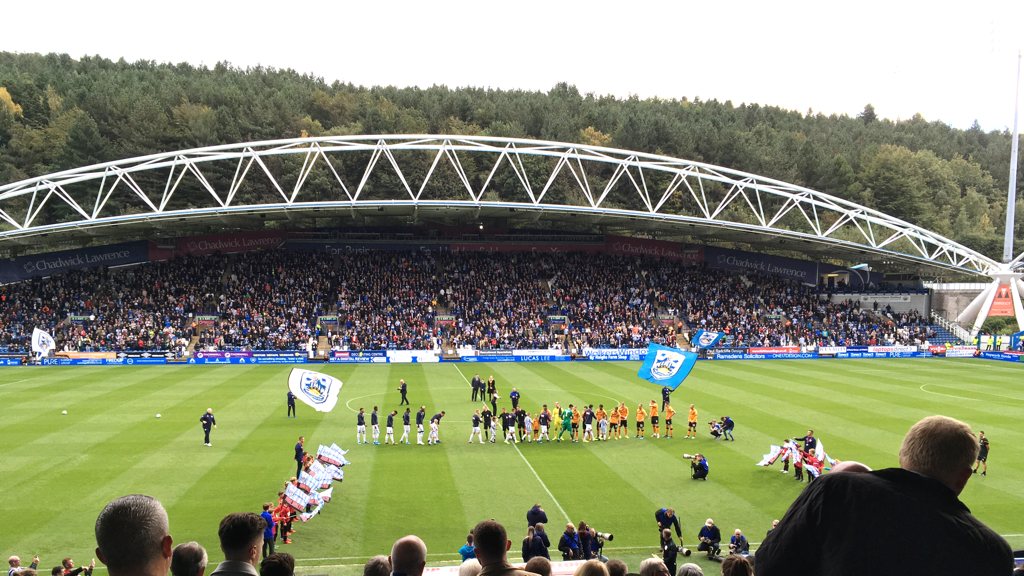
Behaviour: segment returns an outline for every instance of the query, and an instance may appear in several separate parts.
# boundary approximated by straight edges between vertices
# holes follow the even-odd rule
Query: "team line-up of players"
[[[500,423],[504,443],[560,441],[567,435],[567,441],[578,442],[603,441],[629,437],[629,410],[623,402],[607,411],[602,403],[595,409],[593,404],[578,407],[571,403],[564,410],[557,401],[552,412],[545,403],[536,417],[518,406],[518,393],[514,388],[510,396],[514,402],[512,412],[503,407],[498,415],[494,398],[490,407],[485,404],[471,416],[472,427],[468,442],[485,442],[485,432],[489,442],[494,443],[498,437],[497,427]],[[635,439],[646,438],[646,421],[650,419],[652,438],[673,438],[673,418],[677,411],[665,400],[661,407],[665,418],[665,435],[662,434],[658,403],[652,400],[645,411],[644,404],[638,404],[635,415]],[[414,417],[408,407],[401,416],[403,433],[396,443],[394,429],[398,410],[393,410],[385,416],[384,444],[411,444],[410,435],[413,417],[417,428],[416,443],[422,446],[427,411],[422,405]],[[374,406],[369,416],[370,436],[368,440],[365,408],[359,408],[357,415],[357,444],[380,444],[380,419],[378,407]],[[731,440],[734,423],[730,417],[725,416],[709,423],[713,437]],[[447,412],[441,411],[429,418],[427,445],[439,444],[439,427]],[[698,415],[695,405],[690,404],[685,438],[696,438]]]

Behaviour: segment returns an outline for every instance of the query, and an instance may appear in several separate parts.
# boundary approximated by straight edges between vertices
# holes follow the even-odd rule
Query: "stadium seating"
[[[0,346],[11,352],[27,351],[33,326],[51,331],[61,350],[94,351],[214,349],[303,350],[312,341],[338,349],[432,349],[469,345],[482,349],[535,348],[644,347],[651,342],[676,344],[676,336],[693,328],[727,332],[732,346],[896,344],[921,343],[935,338],[938,331],[915,312],[900,314],[862,310],[856,301],[836,301],[818,289],[754,274],[740,276],[723,271],[644,258],[588,254],[461,253],[383,250],[345,255],[288,251],[182,258],[125,269],[82,271],[0,287]],[[566,317],[564,327],[549,317]]]

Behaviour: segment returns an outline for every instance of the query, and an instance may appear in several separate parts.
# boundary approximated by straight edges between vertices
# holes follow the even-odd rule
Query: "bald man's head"
[[[424,542],[418,536],[410,535],[399,539],[394,544],[391,551],[390,560],[393,574],[403,574],[407,576],[421,576],[425,567],[427,548]]]

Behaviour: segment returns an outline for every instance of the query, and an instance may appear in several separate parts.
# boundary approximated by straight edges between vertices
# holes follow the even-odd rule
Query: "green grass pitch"
[[[681,515],[685,544],[692,546],[703,519],[713,517],[726,534],[740,527],[755,544],[761,540],[772,519],[781,517],[802,486],[778,469],[754,466],[770,444],[813,428],[834,458],[860,460],[876,468],[895,466],[900,438],[916,419],[938,413],[959,418],[986,432],[992,443],[989,477],[974,476],[961,497],[977,516],[1005,536],[1013,548],[1024,548],[1024,428],[1019,424],[1024,400],[1024,371],[1016,365],[972,360],[925,359],[737,362],[702,362],[672,398],[678,411],[675,440],[623,440],[592,444],[466,445],[473,408],[467,378],[494,374],[505,406],[512,385],[522,391],[524,405],[533,412],[543,403],[612,403],[625,399],[633,417],[637,403],[660,398],[659,388],[636,378],[638,363],[312,365],[345,381],[337,409],[322,415],[300,404],[298,419],[285,418],[286,366],[209,366],[14,368],[0,370],[0,489],[5,497],[5,521],[0,524],[0,540],[5,554],[42,555],[45,570],[69,554],[81,565],[94,555],[93,523],[101,507],[114,497],[133,492],[152,494],[167,506],[176,543],[195,539],[207,547],[212,563],[222,559],[216,536],[218,520],[230,511],[258,511],[294,472],[292,449],[298,435],[306,435],[308,448],[334,441],[350,451],[346,477],[322,515],[299,527],[294,544],[278,547],[297,557],[299,574],[356,574],[368,556],[387,552],[395,538],[413,532],[426,540],[431,565],[453,564],[468,529],[479,520],[494,517],[509,529],[515,561],[525,529],[525,512],[535,501],[545,505],[553,546],[567,518],[616,534],[605,554],[625,559],[633,570],[656,549],[653,511],[672,505]],[[379,405],[383,413],[398,408],[398,378],[407,379],[414,412],[422,403],[430,414],[446,409],[439,446],[355,446],[354,409]],[[736,442],[712,441],[705,432],[708,418],[730,415],[737,421]],[[705,452],[712,467],[709,482],[691,482],[683,452]],[[686,407],[695,402],[702,422],[699,440],[684,440]],[[210,447],[204,447],[198,417],[213,406],[218,423]]]

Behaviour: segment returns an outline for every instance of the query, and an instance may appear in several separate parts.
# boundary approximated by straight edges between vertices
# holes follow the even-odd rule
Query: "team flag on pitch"
[[[34,328],[32,336],[32,351],[42,356],[48,355],[50,351],[56,347],[53,337],[47,332],[38,328]]]
[[[714,332],[702,330],[698,330],[694,335],[692,342],[698,349],[705,349],[713,347],[719,342],[721,341],[725,334],[721,332]]]
[[[339,393],[343,384],[340,380],[328,375],[310,370],[293,368],[289,375],[289,388],[294,395],[317,411],[324,412],[331,412],[337,403]]]
[[[291,507],[298,511],[304,511],[309,502],[309,494],[290,482],[285,487],[284,502]]]
[[[660,386],[676,389],[691,372],[697,361],[697,354],[651,343],[648,348],[645,361],[638,372],[638,376]]]

